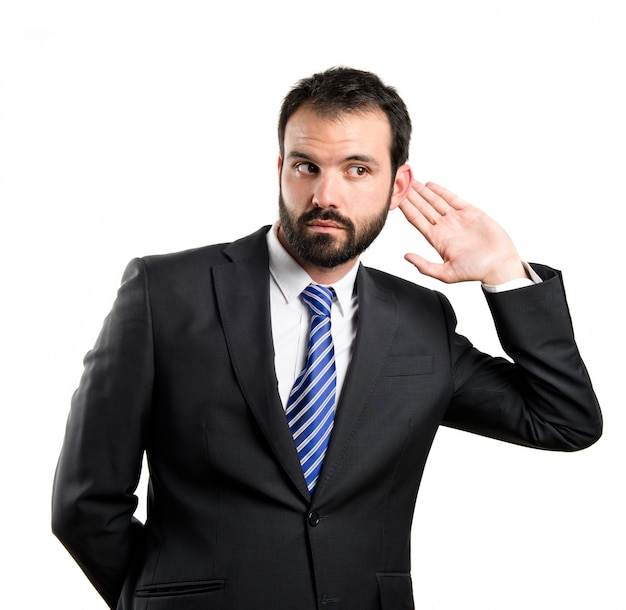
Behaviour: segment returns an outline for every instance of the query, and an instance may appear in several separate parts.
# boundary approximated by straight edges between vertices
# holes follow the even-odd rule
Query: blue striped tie
[[[287,421],[292,432],[308,489],[312,493],[318,478],[332,429],[334,420],[336,385],[336,375],[330,316],[331,305],[335,294],[333,289],[311,284],[299,295],[311,313],[311,324],[307,359],[303,370],[296,380],[289,396],[286,409]]]

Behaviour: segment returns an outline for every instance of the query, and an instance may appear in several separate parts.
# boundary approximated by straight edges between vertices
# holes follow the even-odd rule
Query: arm
[[[565,450],[582,449],[599,438],[602,428],[601,414],[590,380],[576,345],[560,273],[537,265],[534,270],[539,273],[542,283],[499,293],[485,292],[503,348],[514,362],[488,356],[472,348],[467,340],[454,333],[455,319],[448,302],[444,302],[450,322],[451,349],[454,380],[454,395],[444,421],[448,425],[503,440],[539,448]],[[407,218],[440,254],[443,263],[432,263],[415,254],[405,256],[421,272],[446,282],[477,280],[486,285],[499,285],[528,276],[513,244],[503,229],[484,213],[438,185],[414,182],[408,197],[400,207]]]
[[[94,348],[85,358],[85,369],[78,388],[73,398],[64,441],[54,481],[52,504],[52,526],[54,532],[69,551],[109,605],[115,608],[141,531],[141,525],[133,516],[137,503],[134,491],[139,481],[144,445],[144,437],[151,400],[153,376],[151,320],[143,264],[135,260],[127,268],[113,309],[107,318]]]
[[[602,433],[602,419],[600,409],[589,377],[576,345],[560,273],[546,267],[534,266],[544,282],[528,287],[495,294],[485,292],[503,348],[515,363],[502,358],[493,358],[472,348],[467,340],[451,332],[454,382],[454,395],[443,420],[446,425],[517,444],[543,449],[569,451],[583,449],[596,441]]]

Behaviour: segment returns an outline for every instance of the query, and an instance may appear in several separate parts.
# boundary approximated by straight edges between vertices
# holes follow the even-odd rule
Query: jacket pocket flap
[[[376,577],[378,581],[381,604],[382,610],[414,610],[414,603],[412,589],[412,582],[410,574],[406,573],[377,573]]]
[[[138,586],[135,593],[136,597],[159,597],[197,594],[221,590],[224,588],[225,582],[223,579],[213,579],[215,580],[166,583]]]

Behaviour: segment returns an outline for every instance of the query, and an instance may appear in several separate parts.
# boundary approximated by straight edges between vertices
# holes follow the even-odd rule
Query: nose
[[[328,172],[324,173],[320,172],[320,174],[315,182],[312,201],[313,205],[320,208],[337,207],[339,206],[339,187],[337,177]]]

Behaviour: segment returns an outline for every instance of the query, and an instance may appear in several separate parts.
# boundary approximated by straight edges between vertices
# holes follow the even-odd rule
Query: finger
[[[444,263],[434,263],[417,254],[411,253],[407,253],[404,258],[416,267],[418,271],[424,275],[437,279],[445,283],[450,283],[454,281],[449,274],[449,266]]]
[[[434,200],[437,196],[421,183],[414,181],[410,190],[406,198],[413,207],[420,212],[423,217],[428,220],[431,224],[436,224],[443,214],[430,203],[429,198]],[[445,210],[442,211],[445,215]]]
[[[422,235],[426,236],[432,227],[433,223],[429,218],[427,218],[417,205],[407,197],[404,201],[400,203],[399,207],[405,217]]]
[[[427,182],[425,187],[437,196],[439,200],[445,202],[445,207],[443,203],[437,204],[446,209],[449,207],[459,210],[464,208],[470,205],[457,195],[445,188],[433,182]]]
[[[424,184],[414,179],[412,186],[413,196],[424,211],[424,215],[428,217],[434,225],[442,216],[444,216],[453,209],[443,197],[434,190],[430,188],[431,182]],[[429,206],[427,211],[425,206]]]

